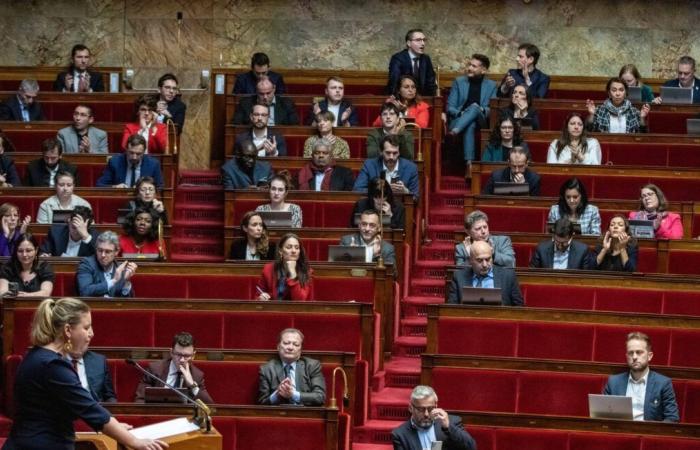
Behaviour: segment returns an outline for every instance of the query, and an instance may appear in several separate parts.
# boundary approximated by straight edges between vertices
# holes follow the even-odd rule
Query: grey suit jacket
[[[295,384],[296,390],[300,392],[300,401],[305,406],[323,406],[326,398],[326,391],[325,380],[321,371],[321,366],[320,361],[302,356],[296,363],[295,378]],[[270,400],[271,395],[275,392],[280,383],[285,379],[284,367],[282,362],[278,356],[260,367],[259,374],[259,385],[258,404],[268,405],[272,404]],[[289,402],[285,399],[280,397],[280,404]]]
[[[88,137],[90,141],[90,153],[108,153],[108,141],[106,132],[98,128],[90,126],[88,129]],[[79,143],[77,134],[72,126],[69,126],[59,130],[57,137],[61,143],[65,153],[79,153]]]
[[[494,249],[494,264],[500,266],[514,268],[515,266],[515,254],[511,240],[508,236],[502,236],[490,235],[489,240]],[[455,265],[464,266],[469,264],[469,258],[463,242],[455,245]]]
[[[501,288],[502,305],[507,306],[523,306],[524,302],[514,269],[506,268],[494,265],[493,267],[494,275],[494,288]],[[448,286],[447,299],[447,303],[458,304],[462,302],[462,288],[466,286],[472,286],[473,273],[472,268],[469,266],[454,272],[453,278]]]
[[[570,245],[569,257],[568,258],[567,269],[593,270],[595,260],[592,256],[587,245],[579,241],[573,240]],[[529,267],[536,268],[553,268],[554,244],[552,240],[547,240],[539,243],[530,260]]]
[[[381,253],[385,264],[390,264],[395,266],[396,260],[395,249],[393,245],[385,240],[382,240],[381,249]],[[340,241],[340,245],[348,246],[353,244],[353,237],[355,244],[353,245],[358,245],[364,247],[366,246],[359,232],[354,234],[346,235],[341,237]],[[374,255],[372,260],[376,261],[378,259],[378,255]]]

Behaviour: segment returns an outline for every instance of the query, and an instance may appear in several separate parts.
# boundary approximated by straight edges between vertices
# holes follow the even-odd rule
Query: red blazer
[[[297,279],[292,280],[286,279],[286,293],[283,299],[277,298],[277,277],[274,268],[275,262],[271,262],[264,265],[261,277],[257,284],[260,289],[270,295],[272,300],[287,300],[304,301],[309,300],[311,296],[312,278],[312,269],[309,267],[309,279],[306,285],[302,287]]]
[[[144,242],[140,248],[137,247],[134,241],[131,237],[124,235],[119,235],[120,249],[120,256],[126,253],[139,254],[159,254],[158,242],[157,240],[149,242],[148,241]]]
[[[428,128],[430,125],[430,112],[429,114],[430,105],[424,101],[420,101],[416,106],[412,106],[407,109],[406,116],[410,118],[414,118],[417,125],[422,128]],[[374,127],[382,127],[381,115],[375,119],[372,125]]]
[[[155,136],[153,133],[153,128],[149,133],[148,146],[147,153],[163,153],[166,151],[168,144],[168,140],[167,125],[160,123],[155,123]],[[124,129],[121,144],[122,150],[126,150],[127,141],[130,136],[139,132],[141,128],[139,123],[126,123]]]

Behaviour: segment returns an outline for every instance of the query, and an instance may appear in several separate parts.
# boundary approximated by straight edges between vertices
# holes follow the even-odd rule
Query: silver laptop
[[[529,191],[530,191],[528,183],[504,182],[494,182],[494,195],[529,195]]]
[[[589,414],[591,418],[621,419],[624,420],[633,420],[632,397],[611,395],[592,394],[588,394],[589,408]]]
[[[689,134],[700,135],[700,118],[691,118],[686,120],[687,130],[687,134]]]
[[[639,103],[642,101],[642,97],[641,93],[642,91],[641,87],[637,86],[628,86],[627,89],[627,99],[634,103]]]
[[[157,253],[124,253],[121,255],[121,259],[126,260],[158,260],[161,256]]]
[[[333,262],[365,262],[365,247],[357,246],[333,245],[329,245],[329,252],[328,261]]]
[[[263,221],[268,228],[292,228],[292,211],[256,211],[261,217]]]
[[[631,235],[637,238],[655,238],[655,233],[654,228],[652,220],[641,220],[631,219],[629,221],[630,231]]]
[[[501,288],[484,288],[464,286],[462,289],[462,298],[461,303],[468,305],[483,305],[500,306],[502,302]]]
[[[660,92],[664,104],[693,104],[693,88],[671,87],[662,86]]]

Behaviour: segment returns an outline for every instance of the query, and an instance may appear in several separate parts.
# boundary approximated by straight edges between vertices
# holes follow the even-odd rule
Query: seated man
[[[297,181],[298,190],[333,191],[351,191],[354,183],[354,178],[351,170],[345,167],[337,165],[335,160],[331,155],[331,144],[324,139],[319,139],[313,144],[311,161],[301,168],[298,174]]]
[[[393,450],[422,450],[434,448],[433,442],[442,442],[441,449],[446,450],[476,450],[477,446],[474,440],[464,428],[460,417],[450,415],[444,410],[437,407],[438,398],[434,390],[429,386],[419,385],[412,390],[409,401],[409,410],[411,417],[392,431]]]
[[[83,257],[90,256],[95,254],[95,245],[97,237],[97,233],[93,226],[94,222],[92,212],[90,208],[83,206],[75,206],[71,214],[67,224],[52,224],[48,232],[47,238],[43,240],[40,249],[40,256],[45,257],[49,256],[64,257]]]
[[[315,99],[307,115],[306,125],[317,126],[315,118],[320,112],[331,111],[337,121],[332,126],[337,127],[358,126],[359,120],[356,110],[348,100],[344,99],[344,84],[341,78],[333,76],[326,80],[325,99],[319,102]]]
[[[263,77],[256,83],[256,96],[247,96],[240,99],[235,111],[233,120],[233,124],[250,125],[250,119],[254,104],[260,104],[267,105],[269,108],[268,126],[283,125],[298,125],[299,121],[293,101],[288,98],[276,95],[275,86],[269,78]]]
[[[251,60],[251,71],[237,75],[233,90],[233,94],[244,95],[251,95],[256,93],[256,83],[263,77],[268,77],[275,86],[276,92],[280,95],[285,95],[285,86],[282,75],[270,70],[270,61],[268,56],[264,53],[259,52],[253,54]]]
[[[45,120],[41,106],[37,99],[39,92],[39,86],[37,81],[33,79],[25,79],[20,84],[17,94],[11,97],[0,104],[0,120],[7,121],[21,121],[25,122]]]
[[[528,165],[530,159],[530,155],[529,151],[521,146],[515,146],[510,152],[508,162],[508,167],[501,169],[494,170],[480,193],[494,195],[495,182],[506,182],[525,183],[529,185],[529,196],[538,196],[540,193],[540,176],[533,171],[529,170]]]
[[[453,81],[447,103],[447,114],[449,122],[449,135],[455,136],[463,133],[463,149],[464,161],[469,164],[476,156],[476,148],[475,135],[477,126],[486,128],[490,111],[490,99],[496,97],[496,83],[485,77],[491,62],[487,56],[480,54],[473,54],[468,65],[465,76],[460,76]]]
[[[96,238],[96,247],[94,255],[83,258],[79,264],[76,273],[76,284],[78,297],[134,297],[131,280],[136,272],[138,267],[135,263],[124,260],[120,265],[115,262],[115,257],[120,252],[119,238],[115,232],[105,231]]]
[[[574,230],[574,225],[567,217],[563,217],[555,222],[552,239],[543,241],[538,244],[533,254],[529,263],[530,268],[567,269],[592,270],[594,267],[594,260],[588,247],[585,243],[573,240]]]
[[[64,92],[76,92],[80,93],[93,92],[101,92],[105,91],[101,73],[90,71],[91,61],[91,53],[88,47],[82,44],[75,44],[71,51],[71,63],[67,70],[58,74],[53,86],[53,91]]]
[[[321,371],[321,365],[319,361],[308,357],[301,356],[304,336],[300,330],[292,328],[286,328],[280,333],[277,349],[280,355],[260,367],[259,376],[259,382],[258,403],[264,405],[278,405],[282,404],[312,406],[321,406],[325,405],[326,391],[325,380]]]
[[[262,104],[254,105],[250,115],[251,128],[250,131],[237,134],[235,140],[235,149],[240,148],[245,141],[252,141],[258,150],[257,157],[287,156],[286,144],[284,138],[281,134],[275,132],[268,126],[269,110],[269,106]]]
[[[417,166],[411,161],[399,156],[399,138],[395,135],[386,135],[381,141],[381,145],[382,151],[379,157],[371,158],[365,161],[355,182],[353,190],[359,192],[367,192],[369,180],[383,176],[390,185],[393,193],[396,195],[408,193],[412,194],[415,200],[419,200],[419,184]]]
[[[134,134],[128,137],[128,138],[125,152],[111,157],[103,173],[96,183],[96,187],[132,188],[136,186],[136,182],[142,177],[152,177],[158,189],[162,189],[164,185],[159,160],[149,155],[145,155],[146,141],[140,134]]]
[[[523,43],[518,47],[517,60],[518,67],[515,69],[509,69],[499,87],[498,94],[501,97],[510,98],[516,85],[526,85],[533,98],[544,98],[547,94],[550,81],[549,76],[545,74],[536,67],[540,56],[540,52],[537,46],[527,43]]]
[[[381,108],[380,117],[382,121],[382,128],[374,129],[369,132],[367,138],[367,158],[375,158],[379,156],[382,148],[381,143],[383,138],[388,135],[393,135],[397,136],[400,153],[401,157],[412,161],[414,157],[414,141],[412,133],[404,130],[397,105],[389,103],[384,103]]]
[[[427,42],[427,38],[421,29],[411,29],[406,34],[405,38],[406,48],[399,52],[392,55],[389,65],[389,78],[386,93],[390,95],[397,91],[399,80],[402,75],[412,75],[415,79],[418,93],[422,96],[435,96],[437,89],[436,76],[431,59],[425,52],[425,47]]]
[[[47,138],[42,143],[42,158],[36,159],[29,162],[26,173],[24,185],[36,187],[54,187],[56,173],[65,172],[71,173],[77,186],[77,166],[62,160],[63,148],[59,140],[52,138]]]
[[[678,60],[677,71],[678,78],[666,81],[662,86],[669,87],[679,87],[692,89],[692,103],[696,104],[700,103],[700,78],[695,76],[696,66],[695,60],[690,56],[683,56]],[[661,104],[663,99],[660,95],[653,100],[653,104]]]
[[[394,246],[390,243],[380,238],[382,229],[378,212],[372,208],[361,213],[358,226],[359,232],[354,234],[342,236],[340,240],[340,245],[365,247],[365,262],[376,262],[380,254],[380,249],[385,264],[395,266],[396,262],[396,258]]]
[[[68,352],[66,358],[72,365],[77,374],[84,389],[88,391],[95,401],[112,403],[117,401],[110,371],[108,366],[106,356],[87,350],[83,354],[74,347],[72,351]],[[89,333],[92,334],[92,329]]]
[[[653,356],[649,335],[640,332],[632,332],[627,335],[626,342],[626,360],[630,371],[610,376],[603,391],[603,395],[615,395],[632,397],[633,417],[634,421],[652,421],[679,422],[679,412],[671,379],[649,369],[649,364]]]
[[[465,286],[484,288],[501,288],[502,306],[523,306],[524,302],[515,271],[511,268],[493,265],[493,248],[487,241],[476,241],[471,244],[469,252],[469,265],[454,272],[453,277],[448,287],[447,298],[447,303],[459,304],[463,301],[462,290]]]
[[[472,243],[479,241],[484,241],[489,243],[492,247],[494,252],[493,257],[493,264],[504,267],[515,268],[515,253],[511,243],[511,239],[507,236],[502,236],[490,235],[488,221],[488,216],[483,212],[479,210],[474,210],[467,215],[465,219],[465,228],[467,235],[462,243],[456,244],[455,249],[455,265],[462,266],[467,265],[469,258],[469,251]]]
[[[192,364],[196,351],[194,338],[189,332],[180,332],[174,336],[169,358],[149,363],[145,370],[164,381],[173,388],[186,388],[190,397],[196,400],[201,400],[205,403],[214,403],[206,388],[203,372]],[[146,387],[163,387],[162,383],[149,376],[144,375],[136,390],[134,402],[143,403],[145,399]]]
[[[159,96],[156,111],[157,115],[156,120],[160,123],[165,123],[170,119],[176,127],[178,135],[182,132],[184,125],[187,106],[180,98],[179,94],[177,77],[171,73],[166,73],[158,79]]]
[[[108,146],[108,137],[106,132],[91,125],[94,121],[93,111],[91,107],[80,103],[75,109],[73,115],[73,125],[60,129],[57,135],[57,137],[65,153],[69,154],[74,153],[109,153]]]
[[[252,141],[244,141],[239,148],[235,148],[235,156],[220,167],[224,189],[237,189],[254,188],[260,185],[267,185],[271,179],[273,174],[270,164],[264,161],[257,161],[258,150]]]

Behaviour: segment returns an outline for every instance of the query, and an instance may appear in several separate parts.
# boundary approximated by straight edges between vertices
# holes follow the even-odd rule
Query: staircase
[[[408,418],[408,403],[411,389],[420,382],[420,354],[426,351],[427,304],[444,303],[445,267],[454,262],[454,231],[464,227],[463,197],[466,192],[464,178],[457,176],[453,177],[443,176],[438,190],[430,196],[430,212],[427,231],[430,242],[419,249],[418,259],[412,266],[409,291],[401,302],[399,337],[395,340],[391,358],[385,363],[383,372],[379,372],[374,378],[369,396],[369,417],[364,425],[353,430],[353,450],[391,450],[391,431]]]

